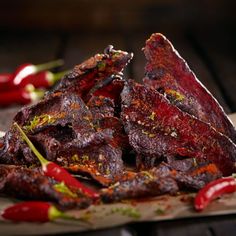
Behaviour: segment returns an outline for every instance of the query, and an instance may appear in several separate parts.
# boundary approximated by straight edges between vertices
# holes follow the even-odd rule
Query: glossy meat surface
[[[216,168],[210,167],[214,171],[209,172],[209,166],[203,166],[200,171],[196,169],[192,170],[188,172],[177,171],[165,163],[161,163],[158,167],[154,167],[150,169],[145,171],[141,171],[137,173],[130,172],[113,185],[108,188],[101,190],[102,201],[106,202],[119,201],[123,199],[137,198],[144,197],[156,196],[168,193],[169,194],[176,194],[180,190],[188,189],[191,190],[197,190],[203,187],[207,183],[221,176],[220,171]]]
[[[120,73],[133,57],[133,54],[118,50],[111,49],[107,51],[103,54],[97,54],[85,61],[79,65],[75,66],[72,72],[65,76],[61,80],[52,92],[54,93],[56,92],[75,91],[83,100],[89,92],[97,83],[102,83],[100,82],[104,81],[106,85],[106,79],[119,73]]]
[[[102,128],[88,108],[77,94],[69,93],[64,93],[52,96],[31,107],[24,108],[15,116],[15,121],[23,127],[28,134],[30,138],[45,156],[48,160],[53,161],[74,172],[86,173],[90,175],[101,183],[106,185],[109,182],[116,176],[121,174],[123,170],[122,149],[115,140],[118,132],[114,131],[115,127],[106,127],[104,124]],[[7,133],[5,137],[5,149],[1,154],[1,162],[11,164],[27,164],[25,165],[39,164],[37,159],[21,139],[18,132],[12,127]]]
[[[182,110],[197,117],[198,118],[203,121],[209,123],[218,131],[226,135],[234,142],[236,142],[236,131],[233,125],[223,110],[223,109],[216,100],[210,93],[201,83],[196,77],[182,57],[178,53],[169,41],[162,34],[156,33],[151,36],[146,42],[144,49],[144,51],[147,61],[145,72],[146,76],[144,79],[144,84],[151,87],[164,94],[170,102],[178,107]]]
[[[176,159],[191,158],[195,158],[196,164],[205,163],[215,163],[224,175],[229,175],[236,171],[236,145],[227,137],[218,132],[208,124],[182,111],[172,104],[162,95],[155,90],[136,83],[130,80],[126,85],[122,93],[122,120],[129,137],[129,143],[142,160],[139,162],[140,168],[149,168],[159,163],[158,160],[162,160],[168,157],[175,157]]]
[[[6,165],[0,165],[0,192],[12,197],[21,198],[19,199],[38,200],[51,201],[57,204],[61,208],[65,209],[76,208],[80,209],[85,208],[91,204],[91,200],[80,195],[76,196],[77,192],[74,192],[75,196],[71,196],[65,193],[60,192],[56,190],[55,185],[57,182],[43,175],[39,171],[20,166]]]

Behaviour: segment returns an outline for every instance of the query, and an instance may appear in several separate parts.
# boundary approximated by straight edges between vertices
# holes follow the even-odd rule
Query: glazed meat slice
[[[114,202],[119,201],[124,199],[139,198],[137,197],[157,196],[163,194],[169,193],[174,194],[179,190],[178,186],[176,182],[173,178],[169,176],[169,170],[167,167],[165,170],[161,168],[157,169],[156,168],[151,170],[138,172],[139,173],[131,172],[125,174],[122,179],[109,187],[101,190],[101,199],[105,202]]]
[[[109,79],[115,75],[120,73],[132,58],[133,54],[118,50],[114,50],[111,46],[105,50],[104,54],[97,54],[85,61],[81,64],[76,66],[71,73],[67,74],[59,83],[55,88],[53,92],[76,91],[79,96],[84,99],[89,91],[98,83],[101,85],[102,80],[106,84]]]
[[[115,105],[113,100],[108,97],[101,96],[95,96],[93,95],[89,100],[87,104],[88,107],[93,116],[94,119],[98,121],[99,120],[103,119],[105,117],[113,117],[115,113]]]
[[[155,90],[133,82],[129,81],[125,86],[121,96],[122,98],[122,119],[127,133],[129,137],[129,143],[138,155],[139,160],[138,162],[141,168],[150,168],[156,165],[160,160],[164,160],[169,157],[178,159],[191,158],[195,158],[195,165],[202,163],[214,163],[224,175],[229,175],[236,171],[236,145],[227,137],[218,132],[208,124],[182,111],[178,108],[170,103],[166,98]]]
[[[115,106],[115,108],[119,108],[120,104],[120,95],[123,89],[124,85],[124,80],[120,78],[120,74],[118,78],[118,76],[114,76],[108,80],[107,84],[105,86],[103,82],[103,80],[101,84],[97,84],[97,86],[94,86],[92,90],[88,93],[87,98],[87,102],[91,97],[92,96],[98,97],[100,96],[108,98],[112,100]]]
[[[165,95],[171,103],[177,106],[182,110],[197,117],[198,118],[203,121],[209,123],[219,132],[223,133],[235,142],[236,142],[236,131],[233,125],[217,101],[210,93],[200,82],[184,60],[178,53],[167,39],[163,35],[156,33],[151,36],[147,41],[144,51],[147,61],[145,72],[146,76],[144,79],[144,84],[153,88]]]
[[[107,86],[103,88],[96,91],[91,97],[87,104],[88,107],[91,112],[96,123],[96,127],[100,130],[104,130],[109,129],[113,131],[113,139],[111,140],[112,144],[117,147],[121,147],[121,149],[125,151],[130,149],[130,146],[128,142],[128,137],[124,130],[123,125],[119,117],[120,115],[118,111],[118,107],[121,104],[117,102],[120,100],[120,93],[122,90],[124,83],[125,82],[116,80]]]
[[[36,200],[51,201],[57,204],[61,208],[65,209],[76,208],[80,209],[88,207],[91,203],[91,200],[71,190],[70,194],[59,192],[56,187],[57,182],[41,174],[39,171],[20,166],[6,165],[0,165],[0,193],[8,196],[23,199],[32,200]]]
[[[39,150],[48,160],[53,161],[70,170],[77,173],[86,173],[90,175],[95,179],[104,185],[114,181],[115,177],[120,175],[123,171],[122,148],[114,142],[116,133],[111,127],[106,127],[100,128],[99,123],[94,119],[92,114],[79,96],[73,92],[68,93],[57,93],[51,96],[31,107],[25,107],[16,115],[15,120],[27,133],[29,137]],[[13,125],[5,137],[4,149],[1,152],[1,162],[11,164],[27,164],[25,165],[39,164],[37,159],[22,140]]]
[[[188,172],[189,173],[174,170],[174,169],[165,163],[162,163],[157,167],[152,168],[146,171],[141,171],[137,173],[131,172],[127,172],[119,181],[112,185],[108,188],[101,190],[101,197],[104,202],[109,202],[118,201],[124,199],[136,198],[145,197],[156,196],[168,193],[173,194],[180,190],[197,190],[203,187],[207,183],[221,176],[220,172],[214,164],[209,165],[201,167],[201,170],[197,170],[195,169]]]
[[[71,172],[76,173],[86,174],[90,176],[102,185],[106,186],[109,184],[114,182],[116,178],[122,174],[123,170],[122,151],[120,147],[115,146],[112,142],[113,135],[111,130],[104,130],[108,133],[110,133],[110,138],[106,140],[101,140],[99,141],[95,139],[87,146],[82,147],[78,147],[76,139],[71,140],[70,130],[64,131],[60,128],[54,127],[53,128],[46,130],[35,135],[30,137],[33,142],[39,144],[42,149],[46,151],[46,156],[50,157],[57,163],[67,169]],[[99,139],[99,133],[94,133],[94,135],[98,134],[97,136]]]
[[[55,127],[61,131],[61,136],[60,138],[63,144],[63,133],[65,133],[65,142],[76,142],[77,147],[83,147],[89,145],[92,141],[98,142],[104,139],[101,133],[96,134],[90,120],[92,116],[81,99],[77,94],[69,93],[57,93],[47,98],[32,106],[22,108],[17,114],[14,119],[25,131],[29,135],[35,135],[50,127]],[[15,130],[14,125],[6,134],[4,138],[4,147],[1,153],[1,163],[10,163],[17,164],[21,163],[21,154],[23,154],[25,163],[23,164],[34,164],[37,159],[31,153],[24,143],[23,143]],[[61,146],[51,137],[53,139],[47,140],[51,146],[55,146],[53,152]],[[57,153],[49,155],[52,152],[47,152],[48,148],[44,151],[48,154],[47,159],[54,161]]]

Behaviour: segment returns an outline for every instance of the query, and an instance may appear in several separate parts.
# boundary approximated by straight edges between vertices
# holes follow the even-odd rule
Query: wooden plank
[[[218,217],[220,216],[216,217],[212,217],[196,219],[189,219],[166,222],[165,222],[154,224],[156,225],[153,224],[150,231],[152,232],[151,236],[199,236],[197,235],[206,236],[232,236],[236,234],[236,223],[235,218],[234,220],[232,216],[224,216]]]
[[[165,27],[160,27],[160,31],[171,41],[174,46],[179,52],[182,57],[186,60],[190,67],[195,73],[199,79],[209,90],[216,98],[223,107],[226,112],[230,112],[230,110],[224,99],[222,94],[220,90],[208,68],[204,62],[199,56],[196,51],[191,44],[191,43],[185,36],[185,32],[180,30],[179,32],[173,31],[166,29],[162,29]],[[133,76],[137,81],[141,81],[144,75],[144,68],[146,61],[141,48],[145,45],[145,41],[150,37],[151,33],[141,33],[132,35],[131,38],[132,42],[131,43],[134,53],[133,72]]]
[[[201,54],[203,59],[206,63],[221,91],[226,101],[230,107],[232,112],[236,111],[236,95],[235,91],[236,85],[236,67],[235,65],[236,61],[235,57],[236,53],[235,41],[233,39],[232,34],[228,31],[224,29],[220,28],[208,29],[210,30],[197,29],[191,32],[195,40],[196,46]]]
[[[19,65],[26,62],[37,64],[43,63],[55,59],[60,43],[60,39],[58,35],[41,31],[43,32],[22,31],[24,32],[15,31],[17,32],[9,32],[1,31],[0,44],[0,73],[11,72]]]

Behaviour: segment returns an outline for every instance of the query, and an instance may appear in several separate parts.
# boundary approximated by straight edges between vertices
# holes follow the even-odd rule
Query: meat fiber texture
[[[147,60],[145,71],[144,86],[131,80],[125,80],[122,71],[132,58],[132,54],[108,47],[103,54],[97,54],[74,68],[69,74],[62,78],[58,85],[36,104],[22,108],[15,116],[14,121],[20,125],[37,148],[48,160],[53,161],[74,173],[88,176],[104,187],[101,191],[101,200],[107,202],[118,201],[122,199],[153,196],[169,193],[174,194],[181,190],[195,191],[201,188],[207,183],[224,175],[229,175],[235,172],[236,162],[235,130],[220,106],[216,101],[197,79],[186,63],[178,54],[168,40],[160,34],[154,34],[147,42],[144,50]],[[27,197],[27,191],[32,191],[32,199],[38,195],[40,199],[53,201],[62,206],[66,205],[63,196],[52,190],[51,180],[32,170],[32,165],[39,169],[40,163],[22,139],[19,133],[13,124],[1,142],[0,149],[0,160],[3,164],[0,168],[0,188],[2,192],[10,196],[21,197]],[[22,187],[22,196],[13,190],[23,185],[30,187]],[[34,190],[35,183],[40,183]],[[80,201],[84,201],[82,195]]]
[[[52,201],[62,209],[68,209],[75,208],[80,209],[88,207],[92,201],[74,190],[70,190],[74,196],[69,195],[65,193],[57,191],[55,186],[58,184],[56,181],[44,175],[38,170],[21,166],[7,165],[0,165],[0,193],[13,197],[21,199],[34,200],[41,200]]]
[[[236,164],[236,146],[228,137],[218,132],[210,125],[182,111],[177,107],[173,105],[161,94],[155,90],[136,83],[130,80],[126,84],[122,93],[122,111],[121,116],[127,133],[129,137],[129,142],[133,149],[138,153],[139,157],[144,159],[139,160],[140,168],[149,168],[153,166],[158,159],[162,160],[166,157],[184,158],[195,158],[195,165],[202,163],[215,163],[224,175],[229,175],[236,171]]]
[[[156,33],[151,36],[146,42],[144,49],[143,48],[147,61],[145,72],[144,84],[157,90],[165,95],[171,103],[175,105],[185,112],[193,115],[203,121],[210,124],[218,131],[226,135],[234,142],[236,142],[236,131],[233,125],[217,101],[208,90],[204,87],[191,70],[188,65],[171,44],[162,34]]]
[[[14,121],[18,123],[27,133],[30,138],[45,156],[48,160],[56,162],[62,166],[76,173],[87,173],[103,185],[113,182],[116,177],[122,174],[123,170],[122,152],[124,140],[128,141],[123,132],[123,128],[118,118],[114,116],[117,99],[113,88],[122,90],[123,83],[115,82],[113,87],[113,80],[117,78],[116,74],[121,72],[132,56],[132,55],[122,51],[111,50],[106,54],[98,54],[79,65],[68,75],[63,78],[53,92],[46,95],[44,99],[32,106],[25,107],[15,116]],[[37,159],[21,139],[18,133],[13,126],[5,136],[5,145],[3,145],[1,152],[1,162],[12,164],[27,164],[25,165],[39,164]],[[109,97],[100,96],[99,87],[103,83],[107,95],[109,93],[113,95]],[[110,84],[105,87],[108,78]],[[99,88],[94,91],[92,90],[95,86]]]

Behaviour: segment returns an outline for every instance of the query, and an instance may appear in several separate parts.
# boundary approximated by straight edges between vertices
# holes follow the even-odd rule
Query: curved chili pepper
[[[21,88],[17,90],[14,90],[6,92],[0,92],[0,107],[3,107],[8,106],[14,104],[28,104],[32,102],[36,101],[43,97],[45,91],[41,89],[35,89],[34,86],[30,85],[29,85],[24,88]]]
[[[5,83],[9,81],[11,77],[11,74],[9,73],[3,73],[1,74],[0,75],[0,85],[3,83]]]
[[[21,134],[24,140],[25,141],[41,163],[43,172],[46,176],[51,177],[60,182],[64,182],[67,186],[73,187],[80,190],[83,193],[89,197],[93,198],[94,200],[99,198],[99,194],[86,186],[80,182],[75,178],[68,172],[66,170],[55,163],[47,160],[40,154],[33,144],[29,139],[21,128],[17,123],[13,124],[17,127]]]
[[[21,87],[22,88],[28,85],[28,84],[32,84],[35,88],[48,88],[52,86],[66,74],[70,71],[64,71],[57,73],[53,73],[49,71],[43,71],[36,74],[30,75],[24,78],[18,86],[15,86],[15,88]]]
[[[232,193],[236,191],[236,181],[234,177],[224,177],[226,178],[221,178],[213,181],[208,184],[199,191],[196,196],[194,202],[194,206],[197,211],[200,211],[204,209],[208,206],[210,202],[223,194],[228,193]]]
[[[27,202],[23,202],[15,204],[5,209],[4,210],[1,214],[1,216],[5,219],[10,220],[16,222],[24,221],[27,222],[46,222],[57,219],[58,218],[72,218],[63,212],[58,210],[56,207],[51,204],[47,202],[35,201],[29,201]]]
[[[26,63],[18,67],[13,74],[2,74],[2,76],[0,76],[0,90],[3,91],[4,91],[20,87],[22,87],[21,84],[27,84],[24,82],[25,78],[27,82],[28,78],[28,77],[36,74],[42,71],[48,70],[62,65],[63,64],[63,60],[57,60],[46,63],[37,65],[29,64],[31,63]]]

